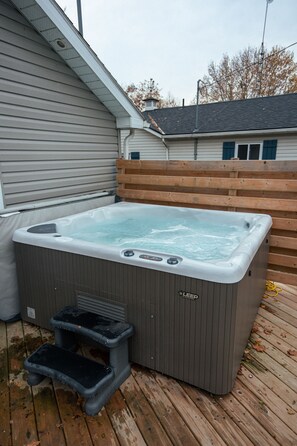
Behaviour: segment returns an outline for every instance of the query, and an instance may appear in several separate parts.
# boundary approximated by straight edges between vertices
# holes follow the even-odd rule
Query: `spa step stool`
[[[96,415],[119,387],[128,377],[131,369],[128,359],[128,339],[133,333],[133,326],[127,323],[117,321],[74,307],[66,307],[50,319],[55,331],[55,345],[45,344],[25,360],[24,366],[29,371],[28,382],[31,386],[39,384],[47,376],[70,386],[86,399],[84,406],[85,412],[89,415]],[[89,339],[109,350],[109,364],[106,366],[75,353],[77,335],[82,335],[85,340]]]

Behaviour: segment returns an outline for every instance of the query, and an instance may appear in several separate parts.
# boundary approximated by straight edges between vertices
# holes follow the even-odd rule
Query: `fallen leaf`
[[[271,334],[273,330],[271,329],[265,328],[264,331],[265,334]]]
[[[238,371],[238,375],[243,375],[242,366],[241,364],[240,367]]]
[[[293,349],[290,349],[286,352],[291,356],[297,356],[297,351]]]
[[[254,349],[259,352],[264,352],[266,349],[266,347],[260,344],[255,344],[254,346],[253,344],[253,349]]]
[[[282,333],[280,335],[284,338],[288,337],[286,336],[288,335],[284,332],[280,332]]]
[[[266,349],[266,347],[262,345],[260,340],[256,340],[253,344],[253,349],[259,352],[264,352]]]
[[[251,329],[252,333],[258,333],[260,328],[258,324],[255,323],[253,326],[252,331]]]
[[[21,369],[21,362],[18,360],[14,358],[12,358],[10,362],[10,367],[12,371],[17,371]]]
[[[287,408],[287,413],[291,415],[294,415],[296,413],[293,409],[289,408]]]
[[[30,443],[26,443],[28,444],[25,446],[39,446],[40,445],[40,441],[34,441]]]

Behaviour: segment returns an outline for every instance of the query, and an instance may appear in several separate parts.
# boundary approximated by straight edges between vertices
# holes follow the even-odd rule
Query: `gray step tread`
[[[67,306],[50,319],[53,327],[71,331],[88,337],[110,348],[116,347],[133,334],[133,326],[125,322],[116,321],[72,306]]]
[[[101,388],[105,388],[114,379],[114,374],[111,368],[75,353],[52,344],[44,344],[25,360],[24,366],[29,372],[38,374],[52,378],[70,386],[83,396],[89,398],[95,395]]]

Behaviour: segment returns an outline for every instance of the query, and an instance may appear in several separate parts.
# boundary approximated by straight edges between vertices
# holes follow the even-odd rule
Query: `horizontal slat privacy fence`
[[[127,201],[193,207],[198,208],[261,213],[266,213],[272,215],[273,223],[270,245],[269,264],[267,279],[297,286],[297,161],[241,161],[237,160],[200,162],[196,161],[154,161],[128,160],[118,159],[117,164],[118,196]]]

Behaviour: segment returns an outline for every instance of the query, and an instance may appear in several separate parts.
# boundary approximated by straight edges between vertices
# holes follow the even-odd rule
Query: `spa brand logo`
[[[197,300],[199,297],[199,295],[189,292],[180,290],[178,293],[180,297],[182,297],[186,299],[193,300]]]

